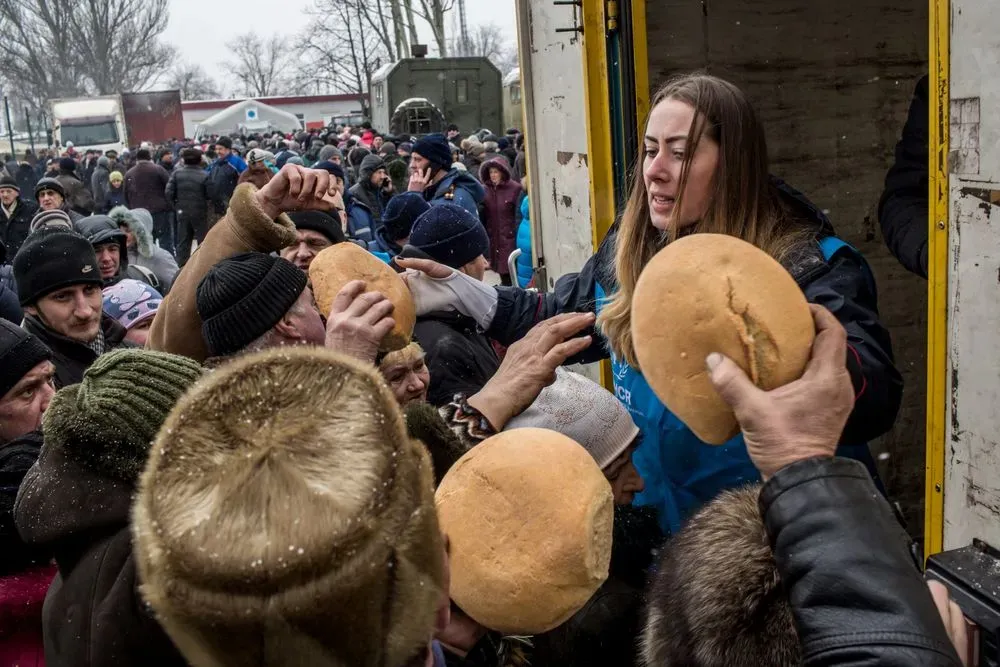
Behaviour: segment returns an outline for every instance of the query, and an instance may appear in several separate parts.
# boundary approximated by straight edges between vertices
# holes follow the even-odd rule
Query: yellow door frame
[[[949,224],[949,182],[948,178],[950,39],[950,0],[929,0],[929,133],[928,137],[929,183],[927,389],[926,430],[926,463],[924,553],[925,557],[943,550],[944,530],[944,508],[945,444],[946,440],[948,343],[947,338],[948,304]]]

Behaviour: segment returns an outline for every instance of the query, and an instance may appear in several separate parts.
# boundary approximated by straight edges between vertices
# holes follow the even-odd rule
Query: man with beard
[[[58,229],[43,229],[31,235],[14,258],[13,265],[20,303],[25,315],[23,327],[38,338],[52,351],[55,368],[55,383],[57,388],[81,382],[86,369],[102,354],[122,345],[126,332],[122,326],[102,312],[102,279],[96,255],[90,242],[79,233]]]

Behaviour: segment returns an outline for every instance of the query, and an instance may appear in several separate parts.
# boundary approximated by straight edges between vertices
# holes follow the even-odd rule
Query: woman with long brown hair
[[[861,254],[837,238],[827,217],[802,195],[769,174],[767,148],[762,125],[747,98],[737,87],[712,75],[693,74],[671,80],[654,95],[643,141],[643,152],[633,174],[630,197],[622,215],[580,273],[560,277],[551,293],[536,294],[515,288],[497,287],[495,300],[457,299],[453,306],[489,325],[487,334],[505,345],[520,338],[538,321],[562,312],[589,311],[598,313],[596,332],[603,340],[572,361],[589,362],[611,356],[616,395],[630,410],[644,437],[634,460],[647,485],[635,502],[657,506],[663,528],[675,532],[686,517],[723,490],[759,479],[740,435],[720,447],[703,443],[658,400],[639,371],[631,336],[631,301],[640,272],[652,256],[671,240],[692,233],[722,233],[748,241],[777,259],[797,281],[809,301],[829,308],[847,330],[850,347],[847,363],[856,391],[856,405],[844,433],[841,454],[862,460],[875,472],[867,441],[890,430],[898,410],[902,391],[901,376],[894,366],[889,334],[878,318],[874,279]],[[443,277],[429,266],[404,260],[401,264]]]

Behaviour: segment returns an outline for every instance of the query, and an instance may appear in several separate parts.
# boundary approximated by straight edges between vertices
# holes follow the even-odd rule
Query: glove
[[[421,316],[436,311],[456,311],[474,319],[483,332],[488,329],[496,313],[498,302],[498,294],[494,288],[461,272],[453,271],[449,277],[440,279],[432,278],[420,271],[409,269],[404,274],[413,297],[417,316]]]

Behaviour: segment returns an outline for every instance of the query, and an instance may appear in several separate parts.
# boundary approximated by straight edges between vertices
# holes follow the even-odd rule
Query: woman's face
[[[687,139],[690,127],[695,118],[695,111],[692,106],[679,100],[667,99],[658,104],[651,112],[646,130],[643,166],[643,175],[652,226],[664,232],[676,225],[678,230],[686,228],[700,220],[708,211],[719,154],[718,142],[702,135],[692,159],[680,212],[674,210],[682,168],[688,152]]]

